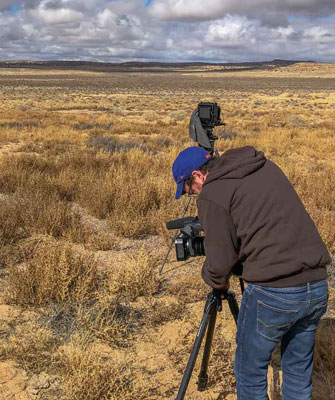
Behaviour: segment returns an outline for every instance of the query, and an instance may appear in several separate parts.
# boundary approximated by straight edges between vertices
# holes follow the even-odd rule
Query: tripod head
[[[213,289],[208,296],[212,296],[215,301],[216,301],[217,307],[217,311],[222,311],[222,300],[227,300],[229,307],[231,313],[236,323],[237,323],[237,321],[239,310],[236,300],[236,298],[235,293],[229,290],[227,290]],[[244,290],[243,282],[242,284],[240,280],[241,285],[241,289],[242,295]]]
[[[221,312],[222,310],[222,300],[226,299],[228,294],[228,290],[213,289],[211,293],[210,291],[209,298],[211,295],[213,299],[216,303],[216,308],[218,312]]]

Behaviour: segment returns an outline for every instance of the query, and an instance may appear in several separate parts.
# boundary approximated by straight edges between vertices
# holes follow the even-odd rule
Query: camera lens
[[[204,237],[195,237],[193,241],[193,245],[195,256],[204,256],[205,254],[204,241]]]

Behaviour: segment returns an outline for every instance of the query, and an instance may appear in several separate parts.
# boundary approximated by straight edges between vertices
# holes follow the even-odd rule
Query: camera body
[[[205,237],[201,235],[202,230],[201,225],[197,217],[188,217],[170,221],[166,223],[167,229],[180,229],[180,233],[176,236],[175,243],[176,255],[177,261],[186,261],[189,257],[204,256],[205,254],[204,241]]]
[[[217,104],[217,103],[206,102],[202,102],[198,104],[198,116],[201,122],[201,124],[205,129],[208,128],[213,128],[216,126],[221,125],[223,124],[220,118],[221,113],[221,109]]]

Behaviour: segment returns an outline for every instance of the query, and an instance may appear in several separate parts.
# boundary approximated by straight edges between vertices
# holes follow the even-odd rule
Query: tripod
[[[203,391],[206,389],[208,381],[208,375],[207,373],[211,348],[214,332],[217,314],[218,311],[222,311],[222,300],[227,300],[229,305],[230,310],[236,323],[238,318],[239,308],[234,293],[230,291],[225,291],[213,289],[208,295],[206,303],[204,308],[204,312],[188,362],[184,374],[176,399],[177,400],[183,400],[193,371],[193,370],[201,345],[202,341],[207,329],[207,334],[204,349],[200,373],[198,377],[198,391]],[[242,294],[244,289],[243,281],[240,279]]]

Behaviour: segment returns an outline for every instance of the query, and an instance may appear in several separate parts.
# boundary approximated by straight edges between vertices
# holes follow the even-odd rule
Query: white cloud
[[[36,18],[47,24],[64,24],[73,22],[77,22],[83,20],[84,16],[82,13],[74,10],[64,8],[56,9],[50,9],[38,8],[38,9],[30,11],[31,15]]]
[[[242,17],[227,15],[223,20],[210,24],[208,28],[208,31],[205,37],[205,42],[209,44],[218,45],[220,46],[220,43],[231,44],[243,43],[246,44],[250,42],[254,42],[256,30],[259,28],[259,24],[255,21],[249,21],[246,17]]]
[[[219,19],[228,13],[242,14],[277,13],[304,13],[308,15],[314,14],[317,15],[324,15],[327,11],[335,9],[335,5],[334,0],[266,0],[245,0],[241,1],[231,0],[157,0],[152,4],[150,13],[155,17],[164,20],[200,20]]]
[[[97,21],[99,26],[101,27],[105,27],[111,24],[115,24],[115,23],[117,19],[117,15],[112,12],[112,11],[108,9],[105,9],[97,15]]]
[[[170,38],[169,37],[166,41],[166,48],[169,49],[173,49],[175,46],[173,40]]]
[[[177,19],[186,20],[192,20],[211,19],[215,16],[223,16],[223,8],[219,1],[207,0],[206,1],[200,0],[165,0],[167,1],[158,0],[152,4],[150,11],[151,15],[160,19],[165,20]]]
[[[328,30],[322,27],[318,26],[313,26],[313,27],[306,29],[303,33],[303,38],[315,42],[332,42],[334,45],[335,37],[335,31],[332,32],[332,33]]]
[[[149,7],[144,7],[145,0],[14,0],[0,0],[0,8],[6,6],[0,14],[0,59],[16,58],[21,59],[73,59],[111,61],[140,60],[230,62],[268,60],[273,58],[329,60],[334,62],[335,56],[334,46],[335,30],[334,20],[308,18],[319,15],[333,8],[329,15],[334,15],[335,0],[280,0],[245,0],[240,2],[229,0],[153,0]],[[297,18],[287,18],[295,13],[300,13]],[[10,8],[15,5],[19,8],[14,13]]]
[[[130,47],[132,47],[131,42],[136,43],[137,46],[141,47],[145,46],[146,42],[145,40],[147,36],[142,26],[141,22],[136,16],[130,15],[118,15],[108,8],[98,13],[96,20],[98,29],[105,30],[106,34],[108,31],[108,37],[113,43],[119,44],[127,42]]]
[[[36,35],[38,32],[36,28],[35,29],[34,25],[30,24],[24,24],[22,27],[24,31],[27,36],[34,35]]]

